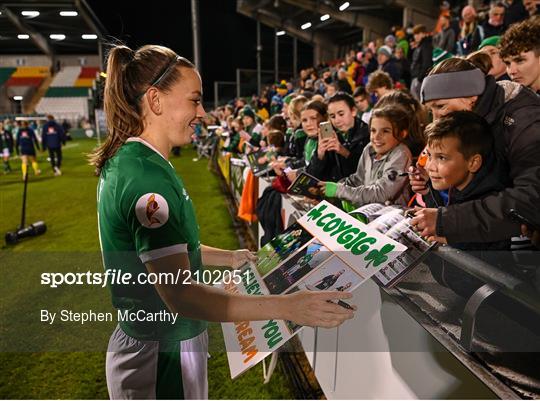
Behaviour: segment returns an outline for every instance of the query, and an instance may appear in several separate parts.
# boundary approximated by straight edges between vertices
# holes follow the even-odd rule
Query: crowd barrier
[[[327,398],[332,399],[360,398],[364,399],[461,398],[499,398],[511,399],[539,397],[540,381],[537,364],[540,353],[540,339],[538,335],[505,318],[496,311],[484,306],[484,301],[498,290],[535,312],[540,322],[540,293],[533,285],[479,259],[449,247],[442,247],[432,253],[448,263],[482,280],[485,284],[468,300],[464,300],[434,280],[427,265],[421,264],[392,289],[381,288],[371,280],[354,291],[351,303],[359,306],[354,319],[335,329],[306,328],[298,335],[307,357]],[[217,151],[217,165],[238,206],[241,202],[244,183],[249,168],[242,159]],[[283,193],[281,212],[284,228],[293,223],[311,207],[299,199]],[[519,343],[514,349],[504,350],[504,344],[491,347],[490,340],[477,336],[477,324],[493,329],[499,337],[508,337],[506,344]],[[271,177],[260,177],[256,187],[260,196],[271,183]],[[518,360],[518,369],[508,358]],[[259,225],[259,239],[263,230]]]

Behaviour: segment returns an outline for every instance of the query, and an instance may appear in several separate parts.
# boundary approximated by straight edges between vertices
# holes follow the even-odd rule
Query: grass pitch
[[[43,174],[36,178],[31,171],[28,191],[26,225],[43,219],[49,228],[45,235],[20,242],[15,246],[3,246],[0,250],[0,336],[0,399],[108,399],[104,367],[108,328],[94,334],[89,327],[85,332],[94,338],[97,351],[86,352],[21,352],[10,352],[9,344],[17,327],[14,322],[24,328],[39,321],[39,316],[34,315],[39,302],[47,302],[47,307],[59,309],[76,305],[110,308],[110,297],[107,289],[81,288],[74,295],[73,290],[50,289],[39,285],[39,272],[46,271],[46,255],[62,255],[67,271],[73,271],[73,259],[87,254],[86,261],[80,261],[83,271],[91,261],[93,270],[100,271],[101,263],[93,263],[99,256],[96,208],[96,179],[83,156],[95,146],[95,140],[83,140],[71,141],[64,150],[63,173],[62,177],[54,177],[44,153],[38,156]],[[195,151],[185,148],[180,156],[171,160],[194,202],[201,231],[201,240],[204,244],[229,249],[237,248],[238,244],[226,206],[224,197],[219,188],[219,179],[208,171],[206,159],[194,163]],[[209,364],[209,396],[213,399],[288,399],[294,396],[284,375],[278,370],[268,385],[262,385],[262,366],[257,366],[235,381],[230,380],[226,353],[213,351]],[[20,222],[20,211],[23,189],[19,160],[11,160],[13,173],[0,177],[0,235],[16,228]],[[49,335],[41,335],[37,338],[19,339],[28,341],[30,351],[32,343],[61,345],[52,328]],[[210,339],[213,348],[224,349],[220,325],[212,324],[210,330]]]

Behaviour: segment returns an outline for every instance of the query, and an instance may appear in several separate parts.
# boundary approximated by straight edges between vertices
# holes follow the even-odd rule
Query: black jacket
[[[281,198],[281,193],[277,192],[274,188],[270,186],[265,189],[258,201],[256,210],[259,221],[264,231],[264,233],[261,239],[260,247],[262,247],[277,235],[283,232],[283,223],[281,217],[281,207],[282,203]]]
[[[289,136],[288,140],[285,145],[285,150],[284,155],[290,157],[287,161],[288,166],[294,169],[298,168],[305,167],[304,152],[304,148],[307,138],[307,136],[300,127],[293,134]]]
[[[394,82],[398,82],[401,78],[400,71],[397,65],[396,64],[396,60],[393,58],[391,58],[383,64],[380,68],[383,71],[389,74],[393,81]]]
[[[364,148],[369,142],[369,130],[368,125],[357,116],[355,120],[355,124],[345,136],[338,132],[338,136],[339,140],[345,148],[349,150],[350,154],[348,159],[334,152],[327,152],[322,160],[319,159],[317,153],[314,153],[306,170],[310,174],[322,181],[327,181],[336,182],[356,172],[359,160]]]
[[[431,36],[425,36],[421,41],[418,47],[414,49],[411,65],[411,77],[416,78],[421,82],[427,74],[431,68],[433,64],[432,58],[433,54],[433,41]]]
[[[473,35],[471,46],[472,51],[478,50],[478,47],[484,39],[494,36],[498,36],[503,34],[507,27],[503,24],[497,27],[493,26],[487,21],[481,24],[483,31],[483,35],[482,36],[478,27],[477,27]]]
[[[503,190],[509,185],[508,173],[508,169],[504,161],[492,154],[483,162],[482,166],[465,189],[461,191],[455,188],[450,189],[448,195],[448,202],[447,206],[461,204],[468,201],[481,199],[489,195],[494,194]],[[510,250],[510,237],[504,240],[487,243],[469,242],[449,243],[452,247],[464,250]],[[439,191],[433,189],[429,183],[430,192],[423,198],[427,207],[434,208],[439,208],[438,211],[440,215],[445,204]],[[442,219],[438,218],[440,224]]]
[[[490,125],[494,136],[497,154],[503,157],[508,166],[509,171],[510,187],[481,199],[467,201],[440,209],[437,227],[437,235],[445,237],[450,243],[463,242],[490,242],[504,240],[520,233],[520,226],[508,219],[508,211],[513,208],[528,214],[535,221],[540,221],[540,148],[540,98],[535,93],[521,85],[508,81],[495,82],[493,77],[487,76],[485,90],[476,103],[474,111],[485,118]]]

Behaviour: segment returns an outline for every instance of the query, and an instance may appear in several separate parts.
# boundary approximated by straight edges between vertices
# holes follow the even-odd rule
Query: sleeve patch
[[[161,227],[168,221],[169,215],[169,209],[168,204],[164,197],[157,193],[147,193],[139,198],[135,207],[135,213],[138,220],[141,225],[147,228],[151,228],[152,229]]]

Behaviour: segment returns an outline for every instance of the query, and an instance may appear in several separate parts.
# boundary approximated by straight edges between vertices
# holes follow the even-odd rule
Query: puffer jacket
[[[437,223],[436,235],[448,238],[449,243],[472,242],[490,242],[504,240],[520,233],[520,226],[508,218],[508,213],[511,208],[529,213],[533,221],[540,221],[540,147],[540,97],[526,87],[509,81],[496,82],[492,76],[486,76],[486,90],[479,98],[473,111],[484,117],[490,125],[494,135],[497,154],[507,163],[510,186],[503,190],[487,196],[482,199],[472,200],[440,208]]]

